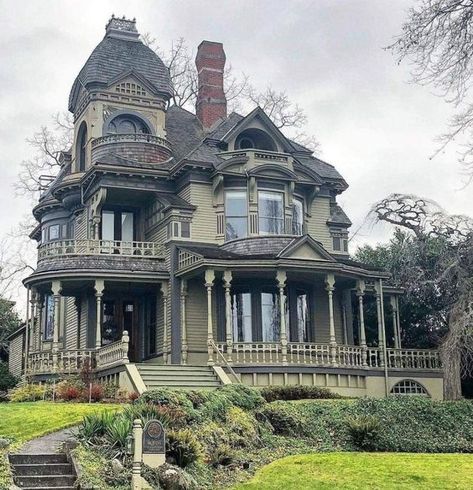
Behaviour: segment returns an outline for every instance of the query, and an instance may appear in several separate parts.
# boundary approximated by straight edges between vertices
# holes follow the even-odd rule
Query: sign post
[[[144,427],[142,441],[142,463],[152,468],[156,468],[165,463],[165,433],[164,428],[160,421],[156,420],[149,420]]]

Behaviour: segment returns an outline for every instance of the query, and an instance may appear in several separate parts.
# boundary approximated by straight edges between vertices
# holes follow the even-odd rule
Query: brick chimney
[[[222,43],[207,41],[203,41],[198,47],[198,49],[195,61],[198,74],[198,92],[196,104],[196,113],[205,130],[211,128],[215,122],[227,116],[227,103],[223,87],[223,77],[226,58]]]

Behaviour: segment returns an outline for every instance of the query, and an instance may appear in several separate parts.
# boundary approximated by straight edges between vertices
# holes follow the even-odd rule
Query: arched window
[[[429,397],[429,394],[425,388],[418,382],[413,380],[405,379],[395,384],[391,390],[391,394],[396,395],[413,395],[424,396]]]
[[[77,137],[76,155],[76,159],[77,163],[76,167],[79,172],[84,172],[86,168],[86,159],[87,153],[86,154],[87,139],[87,126],[84,120],[80,126]]]
[[[131,114],[120,114],[109,122],[107,129],[107,134],[149,134],[151,133],[150,129],[143,119]]]
[[[248,149],[255,149],[271,151],[277,151],[277,148],[272,138],[265,132],[259,129],[255,128],[249,128],[238,135],[235,144],[235,149],[239,149],[243,150]]]

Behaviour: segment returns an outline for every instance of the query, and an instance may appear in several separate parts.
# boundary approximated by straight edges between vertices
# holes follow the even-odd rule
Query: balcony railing
[[[291,155],[284,153],[265,150],[253,149],[241,149],[243,150],[238,150],[223,152],[218,155],[226,159],[238,157],[247,157],[251,160],[253,160],[261,162],[272,163],[276,162],[280,164],[288,164],[292,159]]]
[[[161,146],[170,149],[170,144],[166,139],[148,134],[138,133],[134,134],[112,134],[96,138],[92,142],[92,147],[95,148],[103,144],[137,142],[149,143]]]
[[[100,240],[82,239],[76,240],[59,240],[40,245],[38,249],[38,261],[48,258],[65,256],[84,255],[115,255],[138,258],[140,257],[164,259],[164,244],[152,242],[130,241]]]
[[[288,364],[299,364],[330,367],[359,368],[380,368],[385,366],[383,350],[378,348],[347,345],[338,345],[333,347],[328,344],[302,343],[288,343],[286,356]],[[224,356],[227,361],[237,365],[250,364],[283,364],[283,350],[280,343],[257,342],[249,343],[233,343],[230,351],[226,343],[221,342],[215,344],[220,355]],[[442,367],[439,352],[434,350],[412,349],[397,349],[390,348],[386,349],[387,368],[392,369],[417,370],[440,370]]]
[[[124,331],[121,339],[98,349],[96,357],[97,361],[97,369],[103,369],[122,364],[128,364],[129,362],[128,354],[129,346],[129,339],[128,332]]]

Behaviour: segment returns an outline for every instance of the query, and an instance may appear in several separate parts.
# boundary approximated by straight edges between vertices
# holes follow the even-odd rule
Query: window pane
[[[52,340],[53,336],[54,324],[54,298],[50,295],[45,296],[45,308],[46,310],[45,315],[44,336],[44,340]]]
[[[49,228],[49,238],[50,240],[54,240],[59,239],[59,232],[60,228],[59,225],[51,225]]]
[[[226,198],[225,211],[227,216],[247,216],[247,204],[246,191],[227,191],[226,194]]]
[[[190,223],[188,222],[182,222],[181,225],[181,236],[184,238],[189,238],[190,236]]]
[[[121,215],[121,225],[122,229],[121,240],[124,241],[133,241],[133,213],[131,212],[122,212]]]
[[[275,293],[262,292],[261,295],[262,330],[262,338],[263,342],[275,342],[280,340],[280,323],[279,306],[278,295]]]
[[[284,215],[283,196],[281,193],[271,192],[259,192],[259,210],[258,208],[259,216],[259,232],[265,234],[279,234],[283,233],[284,227]]]
[[[301,291],[296,291],[296,300],[297,322],[297,339],[294,340],[297,342],[308,342],[309,340],[308,332],[309,326],[309,315],[308,300],[308,296],[305,292]]]
[[[229,240],[244,237],[247,235],[247,217],[227,217],[226,224],[226,239]]]
[[[234,342],[252,342],[252,328],[251,305],[251,293],[234,293],[232,296],[232,316],[233,336]]]
[[[303,235],[303,202],[299,199],[293,199],[293,206],[292,229],[292,233],[295,235]]]
[[[333,249],[337,251],[340,251],[341,249],[341,239],[338,237],[334,237],[333,240]]]
[[[102,211],[102,240],[115,240],[114,212],[113,211]]]

